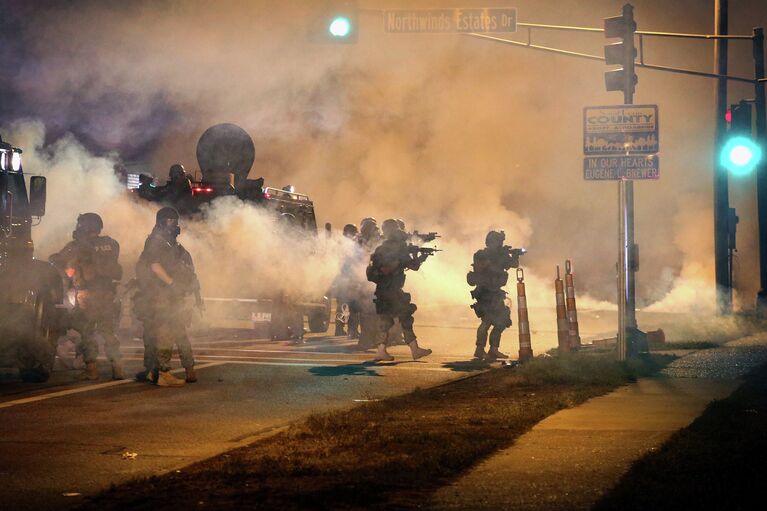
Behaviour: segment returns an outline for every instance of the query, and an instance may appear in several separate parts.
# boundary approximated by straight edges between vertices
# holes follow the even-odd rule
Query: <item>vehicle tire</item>
[[[49,379],[55,360],[55,330],[53,326],[53,320],[55,312],[54,307],[47,294],[43,293],[37,297],[34,311],[33,324],[28,339],[28,344],[23,348],[23,354],[19,358],[21,362],[20,377],[24,382],[37,383],[44,382]]]
[[[319,310],[311,311],[308,316],[308,320],[309,330],[313,333],[322,333],[327,332],[330,320],[330,316],[328,312],[324,310]]]

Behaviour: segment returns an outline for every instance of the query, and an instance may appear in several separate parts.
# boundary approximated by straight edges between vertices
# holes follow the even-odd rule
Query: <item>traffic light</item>
[[[356,2],[348,1],[330,2],[325,9],[318,31],[320,32],[320,38],[325,41],[339,43],[356,43],[358,35],[358,10]]]
[[[752,138],[752,107],[750,102],[742,101],[736,105],[732,105],[729,111],[729,128],[720,155],[720,164],[734,175],[746,175],[753,171],[762,159],[762,149]]]
[[[633,17],[633,8],[629,3],[623,6],[623,15],[604,19],[604,29],[606,38],[621,38],[622,42],[605,45],[605,60],[607,65],[621,65],[621,68],[608,71],[605,74],[606,91],[623,91],[625,104],[631,104],[638,79],[634,71],[634,62],[637,54],[634,44],[634,34],[636,30],[636,24]]]

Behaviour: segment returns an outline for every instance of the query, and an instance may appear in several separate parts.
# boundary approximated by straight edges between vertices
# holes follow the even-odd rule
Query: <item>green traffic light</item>
[[[761,147],[748,137],[739,136],[731,138],[727,141],[721,152],[720,159],[720,164],[733,174],[738,175],[743,175],[750,174],[762,159],[762,151]]]
[[[351,33],[352,29],[352,24],[350,19],[344,16],[338,16],[332,19],[328,27],[329,34],[333,37],[338,38],[344,38],[348,37]]]

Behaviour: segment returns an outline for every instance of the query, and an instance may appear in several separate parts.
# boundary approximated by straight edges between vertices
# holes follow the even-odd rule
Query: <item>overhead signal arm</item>
[[[583,32],[604,32],[604,29],[589,27],[581,27],[527,23],[517,22],[518,27],[527,29],[527,41],[519,41],[478,33],[465,33],[461,35],[492,41],[503,44],[521,47],[556,54],[590,60],[606,62],[606,58],[602,56],[541,45],[533,44],[532,39],[532,33],[534,29],[545,30],[553,30]],[[639,38],[639,49],[638,54],[639,60],[634,63],[635,67],[667,72],[712,78],[724,78],[728,80],[753,84],[755,79],[730,75],[724,75],[668,66],[649,64],[644,61],[643,37],[661,37],[686,38],[710,40],[716,39],[753,40],[753,35],[734,35],[722,36],[703,34],[690,34],[644,31],[636,31],[635,33]],[[767,81],[767,79],[761,79],[760,82]]]

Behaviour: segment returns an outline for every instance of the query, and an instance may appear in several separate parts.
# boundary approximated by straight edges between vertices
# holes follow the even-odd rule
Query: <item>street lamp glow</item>
[[[722,165],[730,172],[736,175],[741,175],[750,174],[759,163],[762,157],[762,151],[761,147],[748,137],[735,137],[727,141],[722,151],[720,161]]]
[[[346,17],[340,16],[333,19],[330,24],[328,29],[331,36],[338,38],[344,38],[348,36],[351,32],[352,28],[350,19]]]

